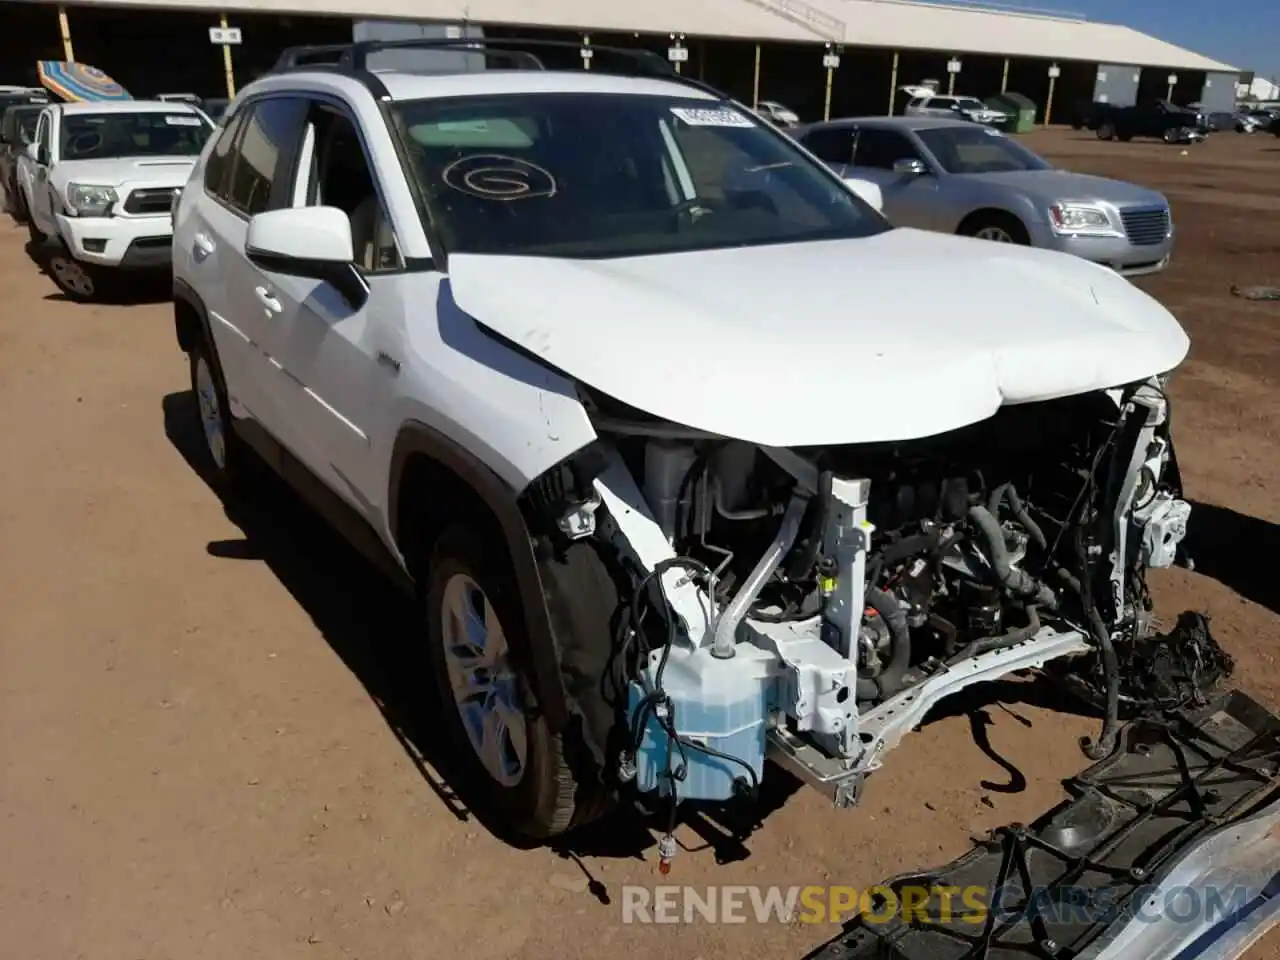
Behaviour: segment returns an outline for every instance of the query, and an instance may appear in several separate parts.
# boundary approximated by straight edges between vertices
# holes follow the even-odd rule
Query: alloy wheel
[[[486,772],[499,784],[511,788],[523,778],[528,756],[528,726],[521,702],[518,676],[510,660],[507,638],[494,608],[478,584],[466,574],[456,574],[447,581],[443,591],[441,610],[441,633],[450,688],[469,741]]]
[[[226,443],[220,406],[215,382],[205,357],[201,356],[196,359],[195,377],[197,398],[202,426],[207,447],[218,470],[224,470],[226,466]]]

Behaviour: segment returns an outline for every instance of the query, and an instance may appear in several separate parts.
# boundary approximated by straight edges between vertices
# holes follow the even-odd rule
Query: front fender
[[[390,472],[391,484],[388,496],[388,523],[393,535],[399,528],[401,513],[401,481],[410,458],[417,454],[425,455],[451,472],[466,484],[491,512],[501,532],[511,563],[524,615],[528,646],[526,652],[536,689],[539,706],[552,730],[559,731],[567,725],[569,718],[567,697],[560,670],[558,650],[546,602],[546,594],[529,530],[519,504],[519,495],[492,470],[464,448],[432,427],[417,421],[409,421],[402,425],[393,449]]]

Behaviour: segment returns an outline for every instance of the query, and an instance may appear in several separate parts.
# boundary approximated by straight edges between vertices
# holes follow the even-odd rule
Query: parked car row
[[[1095,131],[1099,139],[1128,141],[1137,138],[1156,138],[1172,144],[1201,142],[1208,134],[1229,131],[1244,134],[1271,132],[1280,135],[1280,109],[1269,107],[1245,107],[1229,112],[1204,112],[1199,103],[1184,107],[1165,101],[1158,100],[1122,107],[1103,102],[1084,102],[1076,105],[1072,118],[1073,128]]]

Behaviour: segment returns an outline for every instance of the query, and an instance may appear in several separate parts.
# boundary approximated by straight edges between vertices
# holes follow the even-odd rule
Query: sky
[[[1244,70],[1254,70],[1262,77],[1280,76],[1280,0],[1002,0],[1009,6],[1028,6],[1084,14],[1088,19],[1122,24]]]

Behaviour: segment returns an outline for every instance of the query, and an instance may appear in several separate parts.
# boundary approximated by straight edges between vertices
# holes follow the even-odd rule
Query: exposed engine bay
[[[621,555],[635,588],[619,625],[617,659],[629,732],[619,758],[620,779],[680,799],[724,800],[759,783],[765,752],[844,807],[855,803],[860,782],[939,700],[967,686],[1071,656],[1071,671],[1098,695],[1107,715],[1091,756],[1101,757],[1113,746],[1123,665],[1152,632],[1145,570],[1173,565],[1189,519],[1169,435],[1169,403],[1160,378],[1120,389],[1001,408],[991,419],[941,436],[892,443],[820,448],[773,448],[725,439],[657,420],[590,394],[585,403],[604,444],[605,461],[593,479],[593,493],[564,514],[560,529],[574,539],[593,537]]]

